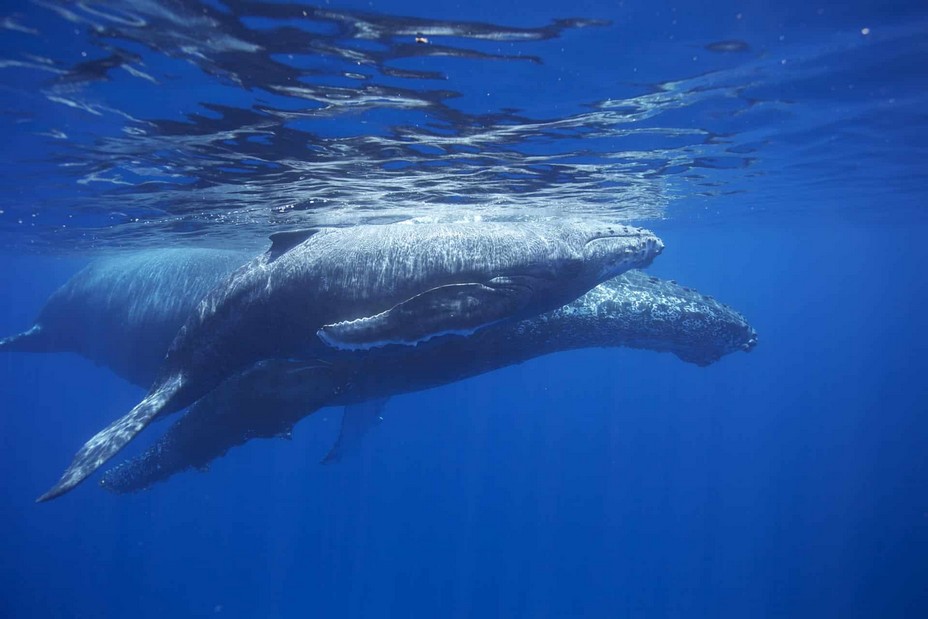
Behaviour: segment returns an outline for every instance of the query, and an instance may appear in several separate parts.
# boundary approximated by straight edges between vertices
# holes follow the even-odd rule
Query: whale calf
[[[394,346],[408,347],[450,334],[472,334],[498,322],[534,316],[572,301],[605,280],[633,268],[647,266],[664,246],[649,230],[585,221],[538,223],[396,224],[307,231],[303,234],[278,236],[269,251],[239,270],[205,296],[172,343],[156,381],[146,397],[126,415],[93,437],[80,449],[58,482],[37,500],[50,500],[70,490],[103,464],[157,417],[191,405],[233,375],[268,359],[301,358],[320,362],[343,351],[375,349]]]
[[[295,423],[323,406],[346,405],[341,436],[326,461],[332,460],[351,447],[368,426],[376,422],[386,398],[397,394],[435,387],[544,355],[571,349],[595,347],[627,347],[670,352],[689,363],[705,366],[732,352],[753,349],[758,337],[743,316],[725,305],[694,290],[632,270],[591,290],[584,296],[556,310],[520,321],[493,325],[467,338],[449,339],[436,346],[407,349],[399,352],[348,356],[340,363],[320,365],[287,360],[264,362],[232,378],[197,403],[142,455],[106,471],[100,485],[116,493],[135,492],[187,469],[202,469],[232,448],[253,438],[287,436]]]
[[[250,254],[227,250],[170,248],[137,251],[129,254],[116,254],[93,261],[54,292],[41,310],[32,327],[23,333],[0,340],[0,351],[21,352],[73,352],[106,367],[131,382],[146,388],[151,386],[171,342],[194,308],[209,291],[250,258]]]

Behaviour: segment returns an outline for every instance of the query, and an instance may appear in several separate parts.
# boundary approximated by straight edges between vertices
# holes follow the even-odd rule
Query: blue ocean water
[[[326,408],[297,425],[291,440],[253,440],[200,472],[187,472],[135,495],[110,495],[89,482],[54,502],[35,504],[84,441],[138,401],[142,391],[74,354],[0,356],[2,508],[0,615],[15,617],[920,617],[928,610],[928,465],[926,276],[928,107],[928,9],[920,2],[780,3],[545,2],[387,3],[40,1],[4,4],[0,34],[0,104],[4,143],[0,181],[0,335],[26,330],[49,295],[92,257],[146,246],[263,247],[268,233],[307,225],[468,218],[526,219],[590,214],[647,226],[667,244],[648,272],[709,293],[743,313],[760,335],[757,348],[700,368],[663,352],[609,348],[558,353],[428,391],[393,397],[359,451],[334,466],[319,466],[337,433],[341,410]],[[165,420],[128,447],[136,455],[171,423]]]

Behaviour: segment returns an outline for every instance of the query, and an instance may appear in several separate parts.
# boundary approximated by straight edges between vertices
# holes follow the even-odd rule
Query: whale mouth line
[[[618,233],[612,233],[600,235],[591,238],[586,241],[585,244],[587,246],[593,243],[600,241],[616,239],[627,239],[644,238],[650,235],[639,233],[634,233],[630,232],[626,233],[616,232]]]
[[[640,249],[653,249],[660,252],[664,246],[662,241],[653,235],[636,233],[629,233],[627,234],[616,234],[605,236],[600,236],[587,240],[584,245],[584,249],[588,248],[593,244],[600,242],[614,240],[627,240],[635,244],[634,246]]]

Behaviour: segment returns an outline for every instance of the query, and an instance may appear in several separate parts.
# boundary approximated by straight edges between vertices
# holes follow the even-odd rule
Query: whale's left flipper
[[[71,490],[94,472],[140,433],[158,414],[163,412],[166,403],[179,391],[183,384],[183,376],[176,376],[144,399],[126,415],[116,421],[93,437],[79,450],[59,481],[48,491],[37,499],[37,502],[44,502],[55,498]]]
[[[345,406],[339,435],[330,451],[320,463],[325,464],[330,464],[340,461],[344,455],[356,449],[364,435],[382,420],[382,413],[389,398],[377,398],[360,403]]]
[[[102,487],[114,493],[136,492],[183,471],[193,469],[205,470],[211,461],[221,457],[235,447],[255,438],[289,437],[292,427],[303,417],[327,404],[354,372],[342,376],[328,364],[305,361],[276,359],[263,361],[224,382],[221,386],[196,402],[181,419],[174,423],[161,438],[144,453],[105,472],[100,482]]]

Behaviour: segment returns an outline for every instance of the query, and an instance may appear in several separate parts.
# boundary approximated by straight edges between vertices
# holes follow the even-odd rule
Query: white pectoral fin
[[[393,344],[412,346],[438,336],[452,334],[467,335],[478,329],[510,317],[524,308],[533,298],[533,288],[522,279],[496,278],[485,283],[452,284],[431,289],[407,300],[382,313],[367,317],[326,325],[316,333],[327,345],[344,350],[365,350]]]
[[[165,405],[184,383],[179,376],[168,382],[160,389],[150,394],[128,413],[91,438],[77,453],[59,481],[48,491],[37,499],[38,502],[48,501],[68,492],[94,472],[133,439],[164,409]]]
[[[382,420],[382,413],[389,398],[377,398],[357,404],[345,406],[339,435],[334,445],[322,461],[323,465],[338,462],[347,453],[357,450],[364,435]]]

